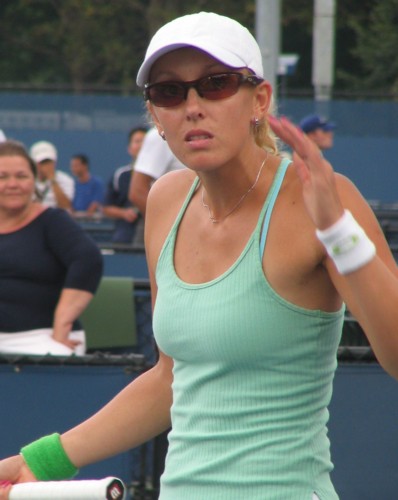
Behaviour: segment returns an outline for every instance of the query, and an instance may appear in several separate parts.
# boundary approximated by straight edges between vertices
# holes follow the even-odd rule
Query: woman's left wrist
[[[324,246],[329,256],[333,261],[339,273],[344,275],[354,271],[362,267],[373,259],[376,254],[376,249],[374,244],[368,237],[363,229],[354,218],[349,210],[345,210],[341,218],[329,227],[323,230],[316,229],[316,234],[318,238]]]

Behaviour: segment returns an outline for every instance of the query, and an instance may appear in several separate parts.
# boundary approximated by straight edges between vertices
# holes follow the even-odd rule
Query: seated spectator
[[[92,215],[96,212],[100,212],[104,199],[104,185],[102,180],[98,177],[91,174],[90,170],[89,159],[85,154],[76,154],[71,157],[70,168],[75,180],[75,191],[72,203],[72,208],[75,213],[77,212],[84,215]]]
[[[103,209],[103,214],[108,217],[116,219],[114,233],[112,237],[112,241],[118,243],[132,243],[135,237],[139,224],[143,222],[139,209],[130,202],[128,195],[130,182],[134,168],[135,161],[142,144],[148,128],[140,126],[132,129],[128,135],[128,145],[127,150],[131,158],[131,162],[127,165],[117,168],[109,181]]]
[[[45,141],[39,141],[32,145],[30,151],[30,155],[37,167],[36,194],[37,198],[46,206],[53,207],[57,207],[67,209],[71,209],[72,205],[72,201],[74,194],[74,183],[73,178],[69,175],[56,169],[57,159],[58,155],[57,150],[52,143]]]
[[[146,204],[148,194],[153,182],[169,171],[181,169],[185,166],[175,157],[169,147],[165,136],[159,134],[154,126],[146,135],[134,166],[134,175],[132,176],[129,191],[129,198],[132,203],[137,206],[143,216],[145,216]]]
[[[96,244],[64,210],[45,206],[33,198],[35,187],[36,166],[21,143],[13,141],[0,142],[0,349],[2,353],[69,355],[73,353],[85,354],[85,335],[78,318],[91,300],[102,276],[102,257]]]

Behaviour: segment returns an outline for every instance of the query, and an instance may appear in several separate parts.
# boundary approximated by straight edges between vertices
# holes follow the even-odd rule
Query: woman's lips
[[[208,132],[201,130],[194,130],[196,131],[191,131],[186,134],[185,139],[188,142],[198,141],[211,139],[214,136]]]

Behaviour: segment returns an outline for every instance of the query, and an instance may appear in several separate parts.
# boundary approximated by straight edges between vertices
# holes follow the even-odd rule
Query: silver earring
[[[166,138],[165,133],[166,132],[162,131],[160,133],[161,138],[165,141],[166,141]]]
[[[259,118],[255,117],[253,120],[253,124],[255,128],[258,128],[260,124],[260,122]]]

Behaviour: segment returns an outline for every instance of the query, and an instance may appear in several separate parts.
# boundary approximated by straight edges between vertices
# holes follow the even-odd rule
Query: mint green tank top
[[[334,500],[338,498],[330,479],[331,464],[329,440],[327,436],[328,406],[331,398],[333,377],[336,367],[336,354],[342,330],[344,308],[333,313],[299,307],[279,296],[272,288],[263,273],[261,245],[265,245],[269,218],[289,162],[282,161],[261,213],[256,227],[240,256],[228,270],[212,281],[199,284],[188,284],[177,277],[173,262],[176,233],[181,219],[198,183],[196,179],[161,251],[156,270],[158,290],[153,320],[154,333],[159,347],[174,360],[173,401],[171,412],[172,424],[165,470],[161,480],[160,500],[311,500],[314,491],[321,500]]]

